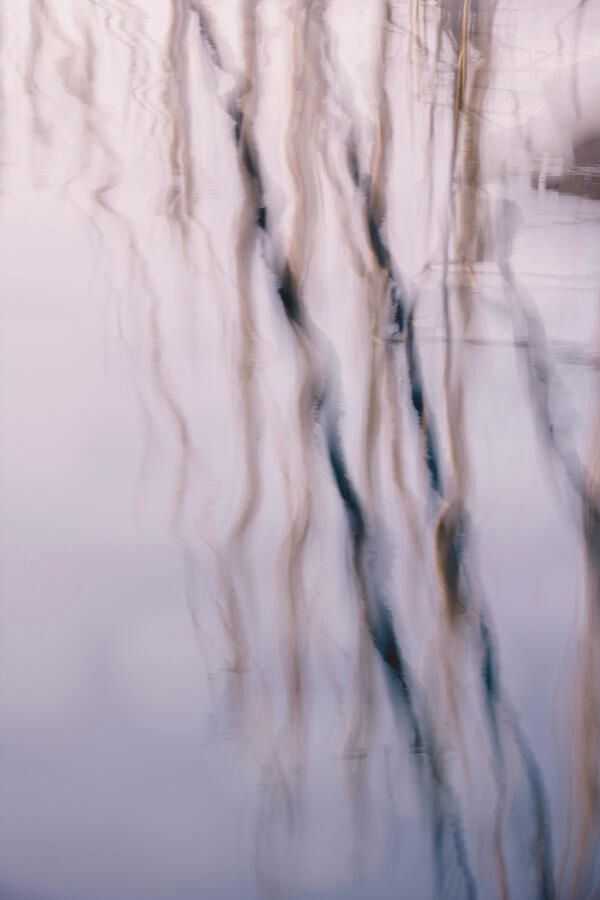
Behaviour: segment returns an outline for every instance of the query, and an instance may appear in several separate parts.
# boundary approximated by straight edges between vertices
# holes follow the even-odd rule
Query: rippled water
[[[194,898],[584,898],[600,896],[600,315],[600,4],[594,0],[161,0],[25,0],[0,6],[1,465],[0,744],[0,897],[4,900],[183,900]]]

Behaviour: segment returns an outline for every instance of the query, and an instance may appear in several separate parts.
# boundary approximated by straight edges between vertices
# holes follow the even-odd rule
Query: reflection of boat
[[[561,174],[557,175],[548,175],[545,179],[545,187],[562,193],[587,197],[591,199],[600,199],[600,132],[590,136],[573,145],[573,152],[572,159],[566,163]]]
[[[545,91],[547,102],[546,118],[553,134],[550,143],[561,147],[551,168],[547,163],[548,147],[542,146],[543,135],[549,133],[544,129],[537,129],[537,138],[532,135],[532,146],[536,152],[537,163],[532,180],[535,187],[544,187],[561,193],[600,199],[600,108],[597,101],[600,94],[600,58],[596,57],[560,70],[548,80]],[[557,146],[552,146],[550,151],[554,154]]]

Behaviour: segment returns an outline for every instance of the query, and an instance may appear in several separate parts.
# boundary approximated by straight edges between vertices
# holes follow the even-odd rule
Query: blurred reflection
[[[543,11],[506,0],[283,0],[135,0],[30,0],[20,9],[2,6],[1,127],[5,275],[5,366],[16,397],[3,403],[6,530],[2,719],[0,777],[9,787],[0,848],[7,898],[338,897],[594,897],[599,893],[600,603],[600,505],[598,481],[598,200],[600,196],[600,7],[558,0]],[[47,691],[52,714],[32,714]]]

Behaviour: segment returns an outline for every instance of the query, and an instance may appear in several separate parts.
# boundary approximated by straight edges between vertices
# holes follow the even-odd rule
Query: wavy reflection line
[[[261,237],[270,259],[277,292],[283,311],[292,328],[304,369],[298,400],[298,408],[302,453],[302,466],[305,473],[310,471],[310,445],[312,438],[312,411],[314,392],[314,377],[310,343],[303,331],[304,319],[297,292],[296,279],[290,260],[287,256],[278,264],[272,246],[266,200],[252,120],[253,108],[241,102],[243,92],[247,89],[245,79],[237,77],[237,87],[229,101],[228,112],[233,124],[233,137],[237,147],[244,181],[247,187],[247,202],[254,205],[254,218],[255,234]],[[303,594],[302,573],[304,553],[309,534],[311,517],[310,488],[301,488],[301,498],[298,508],[294,511],[289,531],[282,548],[285,561],[289,624],[287,630],[290,649],[288,663],[288,698],[290,717],[295,742],[298,749],[304,722],[304,709],[299,620]],[[214,65],[224,70],[205,7],[199,7],[200,34],[206,45]],[[248,512],[243,510],[234,537],[238,541],[240,533],[239,524],[244,530],[248,523]],[[257,35],[249,30],[246,34],[246,53],[249,40],[257,41]],[[302,232],[302,218],[297,213],[296,236]],[[250,493],[251,514],[256,501]],[[290,117],[297,115],[297,111],[292,103]],[[232,598],[234,589],[231,583],[228,589]],[[304,479],[306,484],[311,484],[308,475]],[[294,152],[288,146],[288,153]]]
[[[462,7],[454,92],[453,142],[450,160],[451,185],[456,178],[456,191],[450,199],[450,212],[447,225],[443,272],[443,301],[447,340],[444,368],[447,430],[450,450],[451,494],[440,514],[436,534],[437,558],[450,630],[455,633],[463,615],[470,617],[475,613],[473,592],[466,579],[464,555],[469,530],[465,507],[468,473],[464,426],[464,382],[461,346],[451,340],[451,320],[448,289],[448,268],[450,236],[454,232],[461,275],[458,287],[458,328],[462,334],[472,315],[472,266],[480,257],[483,230],[478,215],[480,200],[480,135],[483,103],[489,86],[492,32],[496,6],[494,0],[473,5],[466,0]],[[473,635],[482,660],[481,673],[484,700],[491,732],[497,793],[495,840],[499,889],[502,897],[508,894],[506,867],[502,846],[502,826],[505,786],[504,762],[499,736],[499,711],[507,703],[502,701],[497,656],[487,615],[480,606]],[[539,768],[521,735],[514,713],[511,717],[511,729],[523,762],[532,798],[532,815],[535,838],[533,849],[537,867],[539,896],[545,898],[553,895],[552,857],[544,789]],[[470,73],[468,69],[469,47],[473,44],[478,57]]]
[[[586,564],[586,619],[590,628],[590,638],[597,631],[596,610],[599,587],[597,580],[600,503],[597,488],[595,458],[590,471],[586,470],[566,430],[558,428],[551,410],[555,401],[554,378],[544,327],[533,300],[517,280],[508,258],[499,258],[498,265],[505,281],[506,289],[526,330],[528,353],[524,355],[526,376],[537,422],[551,460],[557,460],[570,488],[580,504]],[[600,701],[598,690],[597,651],[585,639],[580,670],[582,695],[580,699],[581,715],[578,733],[581,767],[577,809],[581,811],[577,828],[570,891],[572,898],[581,897],[591,874],[600,825],[600,792],[598,786],[598,754],[600,747],[597,724],[599,713],[597,705]]]
[[[191,11],[188,0],[171,0],[171,15],[166,44],[166,80],[164,96],[164,103],[169,117],[170,137],[168,152],[170,171],[169,195],[167,199],[167,213],[177,225],[184,240],[188,237],[189,221],[194,215],[196,191],[190,129],[191,117],[189,99],[187,38]]]
[[[384,671],[389,673],[388,681],[393,700],[393,710],[405,709],[412,724],[418,760],[423,742],[420,726],[416,715],[405,664],[395,636],[389,611],[379,592],[374,589],[365,551],[366,532],[361,504],[346,471],[339,438],[330,430],[325,432],[333,477],[348,516],[348,522],[354,548],[354,570],[361,602],[374,648],[384,664]],[[462,872],[469,896],[474,897],[476,893],[473,877],[467,862],[465,845],[459,818],[453,807],[456,801],[442,774],[443,769],[439,754],[427,749],[428,769],[436,798],[434,809],[436,845],[440,849],[446,834],[452,842],[457,862]],[[285,257],[278,266],[277,291],[290,326],[304,352],[307,363],[312,361],[311,347],[309,334],[313,329],[299,294],[299,286],[290,261]],[[310,372],[305,379],[304,397],[308,400],[314,398],[313,403],[307,405],[310,410],[316,399],[318,410],[328,409],[327,378],[317,394],[314,378]],[[259,189],[259,196],[264,198],[255,149],[247,147],[245,156],[249,170]],[[260,204],[257,225],[267,234],[266,224],[269,220],[265,201]],[[295,222],[302,227],[302,212]]]

